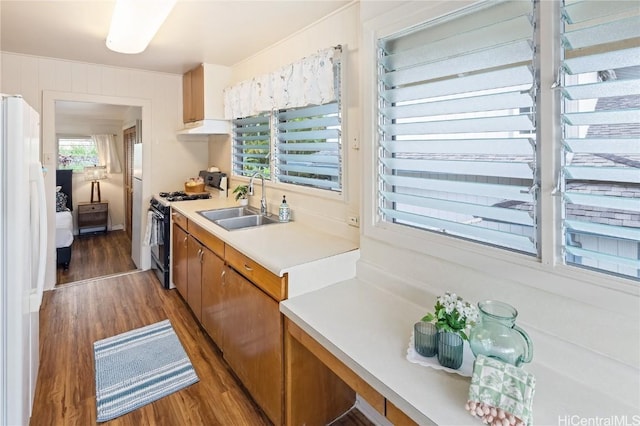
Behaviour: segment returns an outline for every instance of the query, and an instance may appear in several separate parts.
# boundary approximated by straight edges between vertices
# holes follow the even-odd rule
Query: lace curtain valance
[[[230,119],[251,116],[275,109],[282,109],[324,104],[336,100],[334,59],[338,53],[334,47],[318,52],[317,54],[281,68],[277,71],[246,80],[224,90],[225,118]]]

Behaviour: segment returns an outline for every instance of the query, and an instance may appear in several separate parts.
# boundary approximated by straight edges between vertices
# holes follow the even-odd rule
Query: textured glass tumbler
[[[438,360],[441,365],[448,368],[457,369],[462,365],[463,357],[463,340],[459,334],[448,332],[440,332],[438,338]]]
[[[438,332],[434,324],[420,321],[414,324],[414,346],[416,351],[421,355],[427,357],[435,356],[437,352],[438,340]]]

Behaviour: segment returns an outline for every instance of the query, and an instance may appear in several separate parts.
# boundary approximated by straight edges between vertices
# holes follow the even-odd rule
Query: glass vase
[[[462,338],[459,334],[450,332],[443,332],[438,333],[438,360],[441,365],[448,368],[457,369],[462,365],[463,357],[463,346],[464,342]]]
[[[533,354],[533,345],[527,333],[515,324],[518,313],[514,307],[506,303],[493,300],[478,302],[479,314],[479,321],[471,330],[469,337],[470,348],[476,357],[481,354],[489,357],[496,358],[513,365],[519,366],[523,363],[531,362]]]

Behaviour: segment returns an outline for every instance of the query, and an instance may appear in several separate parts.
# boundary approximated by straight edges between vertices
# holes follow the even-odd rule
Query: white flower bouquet
[[[478,312],[475,306],[465,301],[454,293],[446,292],[444,296],[439,296],[435,305],[435,313],[430,313],[423,317],[421,321],[430,322],[435,321],[436,328],[440,331],[452,332],[460,335],[465,340],[469,340],[465,331],[474,325],[478,318]]]

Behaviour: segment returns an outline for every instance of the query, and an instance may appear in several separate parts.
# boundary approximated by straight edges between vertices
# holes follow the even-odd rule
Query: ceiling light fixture
[[[128,54],[136,54],[144,51],[173,8],[177,0],[117,0],[112,17],[109,33],[107,37],[106,44],[109,49],[116,52]]]

